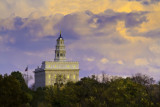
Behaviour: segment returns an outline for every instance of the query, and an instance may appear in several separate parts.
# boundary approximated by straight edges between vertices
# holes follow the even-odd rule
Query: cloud
[[[150,51],[156,54],[160,54],[160,43],[158,44],[154,43],[156,44],[152,44],[149,48]]]
[[[109,62],[110,61],[106,58],[103,58],[99,61],[103,64],[105,64]]]
[[[159,28],[157,28],[153,30],[147,32],[142,35],[143,36],[150,38],[155,38],[159,39],[160,37],[160,33]]]
[[[15,18],[12,17],[8,18],[0,20],[0,30],[2,31],[9,30],[13,30],[14,28],[14,19]]]
[[[144,11],[144,6],[140,3],[136,1],[132,1],[128,2],[127,0],[123,0],[123,1],[116,0],[116,3],[114,4],[118,4],[116,6],[118,7],[113,7],[118,9],[115,9],[116,11],[121,12],[127,12],[128,13],[136,11]],[[119,3],[119,7],[118,5]]]
[[[148,14],[147,15],[147,19],[148,21],[141,24],[139,28],[137,27],[138,32],[143,32],[141,33],[145,32],[149,32],[154,30],[159,29],[159,27],[160,21],[158,20],[160,17],[160,15],[158,14],[160,11],[155,11],[157,12],[152,12]]]
[[[0,1],[0,3],[1,7],[2,5],[1,9],[2,8],[0,12],[1,14],[2,12],[1,17],[5,18],[3,17],[9,17],[11,15],[19,16],[23,17],[27,17],[31,12],[35,10],[32,6],[28,4],[27,0],[22,1],[18,0],[11,1],[7,0],[4,1],[5,0]]]
[[[160,2],[160,0],[127,0],[130,1],[135,1],[140,2],[145,5],[155,4],[156,3]]]
[[[112,1],[108,0],[109,1],[103,0],[82,0],[84,1],[80,0],[70,0],[69,2],[65,0],[57,1],[50,0],[50,2],[48,2],[50,8],[50,12],[57,13],[55,12],[60,13],[61,13],[65,15],[68,14],[72,13],[85,11],[88,10],[92,11],[94,13],[99,13],[105,11]],[[88,5],[89,4],[91,5]]]
[[[138,1],[118,0],[84,0],[86,1],[78,0],[72,0],[68,1],[64,0],[59,1],[49,0],[44,1],[40,0],[30,1],[32,0],[25,0],[18,5],[18,0],[14,1],[0,1],[0,11],[1,15],[0,24],[0,67],[6,70],[6,72],[15,69],[22,70],[28,64],[30,64],[32,70],[44,60],[54,60],[54,52],[57,36],[59,36],[60,29],[65,40],[67,55],[67,59],[80,62],[80,76],[86,76],[90,74],[105,72],[114,75],[131,75],[138,72],[151,75],[157,78],[159,74],[158,70],[160,69],[159,65],[160,61],[159,51],[159,19],[160,3],[156,1],[149,4],[148,5],[144,4],[142,0]],[[8,66],[5,69],[4,66]]]
[[[90,10],[95,13],[104,12],[102,11],[106,10],[107,6],[110,5],[111,1],[107,1],[103,0],[100,1],[96,0],[88,0],[84,1],[78,0],[72,0],[68,1],[64,0],[59,1],[55,0],[44,0],[46,1],[40,0],[33,0],[35,1],[29,0],[25,0],[21,1],[19,0],[11,1],[7,0],[5,1],[0,1],[1,10],[0,12],[3,13],[1,17],[7,17],[13,14],[16,16],[24,17],[28,17],[31,13],[36,13],[40,18],[42,15],[47,16],[54,15],[58,13],[59,14],[63,14],[65,15],[70,14],[76,12],[80,12],[88,10]],[[88,5],[89,4],[91,5]]]
[[[70,1],[62,0],[59,1],[55,0],[33,0],[22,0],[24,1],[17,0],[11,1],[7,0],[5,1],[0,1],[1,10],[0,12],[2,13],[1,17],[8,17],[12,14],[14,14],[16,16],[23,17],[27,17],[31,14],[36,13],[38,17],[44,16],[48,16],[58,14],[56,13],[65,15],[78,12],[82,12],[88,10],[89,10],[95,14],[97,14],[103,12],[108,9],[111,9],[117,12],[127,12],[140,11],[144,11],[145,9],[143,4],[141,4],[141,2],[133,0],[131,1],[125,0],[121,1],[117,0],[79,0],[68,0]],[[153,0],[155,1],[157,0]],[[91,5],[88,5],[89,4]]]
[[[134,63],[135,63],[136,66],[145,66],[149,64],[149,63],[146,59],[142,58],[138,58],[140,59],[136,59]]]
[[[122,60],[118,60],[117,63],[120,64],[124,64]]]
[[[93,62],[94,60],[94,58],[87,58],[86,60],[89,62]]]

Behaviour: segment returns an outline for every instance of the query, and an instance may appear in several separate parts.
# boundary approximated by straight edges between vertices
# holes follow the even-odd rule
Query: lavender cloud
[[[95,73],[100,73],[103,71],[110,74],[115,75],[130,75],[138,72],[145,73],[152,75],[151,71],[158,75],[153,75],[156,79],[160,72],[156,72],[160,69],[151,64],[158,65],[155,63],[159,63],[159,56],[155,55],[150,51],[155,51],[155,48],[149,47],[156,41],[155,38],[150,38],[153,34],[158,37],[159,33],[154,32],[148,33],[144,32],[140,33],[139,32],[135,33],[135,28],[139,28],[143,23],[148,23],[147,16],[148,12],[133,12],[129,13],[121,12],[116,12],[112,10],[107,10],[104,12],[96,14],[90,11],[71,13],[73,14],[64,15],[58,14],[56,15],[37,18],[30,17],[26,18],[18,17],[12,17],[8,19],[4,19],[0,21],[0,39],[1,45],[0,49],[9,48],[9,49],[0,53],[1,58],[0,63],[1,63],[0,67],[5,64],[9,63],[10,69],[17,66],[14,68],[22,70],[22,68],[28,64],[34,69],[38,65],[44,60],[54,60],[54,48],[59,31],[62,30],[62,36],[64,37],[67,51],[67,58],[70,60],[75,60],[80,62],[81,71],[79,76],[84,76],[89,75]],[[117,29],[121,26],[121,32]],[[94,60],[87,61],[89,58]],[[158,59],[155,62],[154,59]],[[149,60],[152,59],[153,61]]]

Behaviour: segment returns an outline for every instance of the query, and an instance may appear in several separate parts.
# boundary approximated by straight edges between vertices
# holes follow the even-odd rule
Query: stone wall
[[[43,71],[39,72],[35,72],[35,88],[42,87],[46,86],[45,85],[45,72]]]

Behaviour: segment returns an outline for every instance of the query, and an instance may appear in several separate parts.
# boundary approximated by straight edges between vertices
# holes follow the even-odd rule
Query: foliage
[[[0,75],[0,105],[3,107],[14,107],[12,106],[18,107],[23,106],[27,106],[29,101],[30,101],[32,96],[26,92],[22,90],[21,85],[21,84],[13,75],[9,75],[9,76],[5,74],[4,76]]]
[[[145,90],[144,86],[141,85],[133,82],[130,78],[126,78],[128,79],[118,79],[114,81],[112,81],[107,89],[105,90],[103,94],[104,98],[108,101],[108,105],[111,106],[127,107],[131,106],[131,105],[143,107],[149,107],[151,102],[150,103],[149,97],[146,91]]]
[[[20,82],[21,88],[22,90],[26,90],[27,92],[28,89],[27,84],[26,84],[24,79],[22,75],[19,71],[15,71],[11,73],[11,77],[12,76]]]
[[[28,89],[28,88],[20,72],[12,72],[11,75],[3,75],[5,76],[0,75],[0,105],[3,107],[13,107],[11,106],[20,107],[30,107],[28,106],[35,107],[160,107],[160,81],[158,84],[154,84],[154,82],[153,78],[151,78],[145,75],[139,74],[137,74],[129,78],[121,78],[111,79],[103,74],[102,81],[98,81],[99,79],[98,77],[94,75],[91,77],[85,77],[83,78],[79,81],[75,83],[71,82],[71,81],[65,84],[61,84],[66,80],[61,76],[57,76],[57,82],[58,83],[53,86],[44,87],[44,88],[39,87],[38,89],[34,90]]]
[[[37,107],[41,106],[44,107],[43,104],[45,104],[46,105],[44,101],[45,93],[45,88],[43,88],[39,87],[37,90],[32,92],[33,100],[32,98],[31,104],[33,107]]]
[[[157,97],[153,100],[150,99],[150,95],[146,89],[145,85],[143,85],[132,80],[132,78],[125,78],[127,79],[119,78],[114,80],[102,82],[97,81],[98,79],[94,76],[90,77],[92,78],[88,77],[83,78],[79,81],[77,83],[69,82],[65,85],[62,87],[53,86],[47,87],[46,87],[45,91],[44,89],[45,95],[43,102],[44,103],[48,104],[48,106],[57,107],[106,107],[133,107],[131,106],[138,107],[150,107],[159,106],[159,99],[160,99],[157,93],[159,93],[160,93],[160,89],[158,83],[156,86],[152,86],[157,90],[150,90],[153,96],[157,95]],[[105,79],[108,80],[110,79]]]
[[[55,86],[57,86],[59,88],[64,85],[62,84],[65,83],[66,79],[64,75],[62,75],[58,74],[56,78],[56,81]]]

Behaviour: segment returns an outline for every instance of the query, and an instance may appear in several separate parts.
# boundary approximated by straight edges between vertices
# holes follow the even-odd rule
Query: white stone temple
[[[66,58],[66,52],[64,42],[64,40],[60,32],[60,35],[57,40],[57,43],[55,53],[55,57],[54,61],[43,61],[41,66],[39,69],[39,67],[34,71],[35,75],[35,88],[48,86],[53,85],[55,84],[57,80],[57,76],[61,75],[65,80],[63,83],[66,83],[67,81],[71,81],[75,82],[79,80],[79,62],[75,62],[67,61]]]

